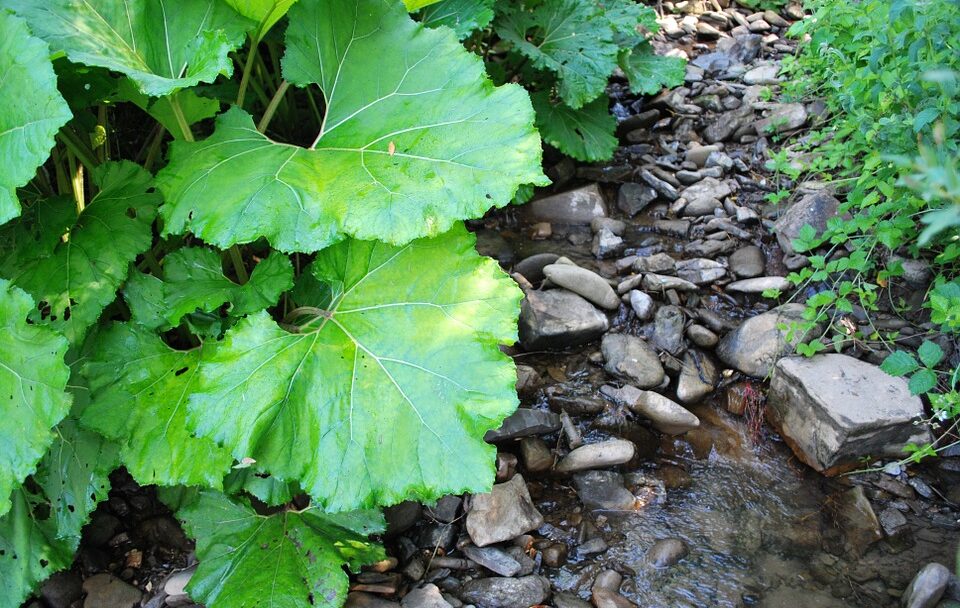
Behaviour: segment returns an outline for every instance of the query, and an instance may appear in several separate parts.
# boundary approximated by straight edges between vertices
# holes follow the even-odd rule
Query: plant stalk
[[[169,98],[172,111],[181,130],[183,139],[188,142],[194,142],[195,140],[192,132],[180,105],[178,95],[178,93],[173,93]]]
[[[252,72],[257,52],[257,48],[259,44],[259,37],[250,36],[250,48],[244,66],[236,101],[236,105],[242,109],[245,98],[246,92]]]
[[[257,126],[259,132],[264,133],[267,127],[271,121],[283,97],[290,85],[288,81],[283,80],[274,95],[271,99],[260,121]]]

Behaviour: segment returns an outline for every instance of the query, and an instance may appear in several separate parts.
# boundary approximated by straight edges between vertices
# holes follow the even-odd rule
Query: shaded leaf
[[[428,30],[413,22],[399,3],[382,0],[302,0],[291,8],[283,76],[298,87],[318,83],[327,101],[323,126],[311,149],[275,143],[256,131],[251,117],[237,107],[220,116],[214,135],[201,143],[174,142],[170,164],[157,177],[167,202],[161,210],[169,234],[189,231],[222,248],[266,237],[279,251],[315,251],[350,236],[399,244],[447,230],[456,220],[480,216],[491,207],[507,205],[521,182],[547,183],[540,169],[540,147],[527,94],[515,84],[494,88],[485,75],[480,59],[465,50],[448,30]]]
[[[912,372],[919,368],[919,365],[914,357],[907,352],[898,350],[886,357],[880,366],[882,370],[891,375],[896,376],[903,376]]]
[[[23,291],[0,278],[0,516],[11,508],[10,493],[32,472],[54,439],[51,429],[69,412],[71,400],[65,390],[70,374],[69,367],[63,362],[68,344],[63,337],[47,328],[28,324],[27,317],[33,306],[31,298]]]
[[[161,124],[175,139],[183,138],[183,132],[178,122],[169,97],[152,98],[140,91],[134,82],[129,79],[123,79],[119,84],[119,90],[116,99],[120,101],[128,101],[138,106]],[[215,116],[220,111],[220,102],[215,99],[201,97],[192,91],[182,91],[177,94],[177,100],[187,125],[191,125],[202,120]]]
[[[235,495],[243,491],[247,492],[268,506],[280,506],[293,500],[294,496],[303,492],[293,483],[285,482],[252,467],[233,470],[223,481],[223,492],[230,495]]]
[[[607,20],[612,29],[615,43],[619,48],[631,48],[645,41],[647,33],[655,33],[659,29],[656,12],[652,7],[630,0],[597,0],[597,4],[602,12],[603,17]]]
[[[56,78],[49,57],[50,53],[46,43],[30,35],[26,23],[21,19],[0,8],[0,72],[2,79],[0,90],[0,184],[0,225],[20,214],[20,208],[15,189],[24,185],[35,175],[36,170],[47,158],[55,142],[55,134],[73,115],[57,89]]]
[[[931,368],[937,365],[944,358],[944,350],[936,343],[925,339],[917,351],[920,360],[924,366]]]
[[[320,252],[308,271],[330,285],[335,299],[301,334],[283,330],[263,312],[245,318],[204,356],[200,382],[190,404],[190,418],[198,432],[228,446],[237,460],[248,457],[280,479],[295,481],[327,510],[339,511],[393,504],[413,496],[428,501],[450,493],[488,490],[493,478],[494,449],[483,441],[484,432],[497,426],[516,407],[515,372],[511,360],[499,350],[499,344],[514,341],[520,292],[494,261],[474,253],[475,238],[460,226],[440,237],[415,241],[403,247],[349,240]]]
[[[225,0],[233,9],[256,25],[254,36],[254,41],[259,42],[263,37],[287,12],[297,0]]]
[[[579,160],[591,162],[609,159],[617,148],[618,140],[614,134],[616,127],[616,119],[609,113],[607,97],[601,97],[577,110],[563,104],[551,102],[549,94],[544,91],[530,95],[537,114],[536,124],[544,140],[565,154]]]
[[[683,84],[685,76],[685,67],[686,63],[682,58],[657,55],[649,43],[644,42],[632,49],[621,53],[619,57],[619,65],[628,78],[631,91],[637,94],[652,95],[658,93],[665,87],[675,87]]]
[[[300,511],[286,510],[267,516],[258,515],[246,500],[229,498],[217,492],[205,491],[192,503],[178,511],[188,533],[197,540],[196,552],[200,563],[187,588],[191,598],[210,608],[249,606],[264,603],[275,608],[310,608],[316,606],[339,608],[346,599],[348,580],[344,565],[356,572],[363,565],[382,560],[385,555],[382,548],[366,539],[369,535],[383,530],[382,516],[367,513],[328,515],[313,507]]]
[[[419,16],[421,23],[428,27],[435,27],[446,26],[452,28],[461,40],[467,37],[475,31],[485,27],[493,20],[495,0],[442,0],[421,10]]]

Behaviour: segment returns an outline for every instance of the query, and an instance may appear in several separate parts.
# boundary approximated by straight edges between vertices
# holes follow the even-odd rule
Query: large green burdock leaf
[[[290,9],[283,66],[284,78],[298,86],[320,85],[327,105],[322,128],[311,149],[276,143],[256,131],[251,117],[237,107],[220,116],[213,136],[200,143],[174,142],[170,163],[157,178],[166,202],[161,210],[167,233],[191,232],[222,248],[266,237],[277,250],[312,252],[349,236],[400,244],[446,231],[457,220],[480,216],[491,207],[506,205],[522,182],[547,183],[540,169],[540,142],[533,125],[534,114],[524,90],[515,85],[494,87],[487,78],[480,58],[464,50],[450,30],[430,30],[412,21],[399,0],[301,0]]]
[[[636,94],[652,95],[658,93],[663,87],[675,87],[684,83],[686,62],[681,58],[656,55],[650,43],[644,42],[633,49],[620,53],[619,64],[629,81],[630,90]]]
[[[541,92],[530,95],[537,114],[537,126],[544,140],[565,154],[579,160],[591,162],[609,159],[617,148],[618,140],[614,134],[616,127],[616,120],[608,111],[608,99],[604,96],[578,109],[574,109],[561,103],[551,102],[549,93]]]
[[[495,0],[442,0],[421,10],[419,14],[420,20],[425,26],[432,27],[446,26],[452,28],[460,39],[464,39],[475,31],[487,26],[493,20]]]
[[[237,459],[249,458],[280,479],[295,480],[328,511],[342,511],[393,504],[414,496],[428,501],[446,494],[488,490],[493,478],[494,449],[483,441],[483,435],[517,407],[514,366],[498,345],[515,340],[520,292],[493,260],[479,256],[473,249],[475,238],[459,226],[438,238],[417,240],[403,247],[349,240],[320,252],[308,271],[331,286],[334,299],[302,333],[288,333],[262,312],[244,319],[204,356],[199,382],[188,409],[196,431],[226,445]]]
[[[253,39],[257,42],[286,14],[289,9],[297,0],[225,0],[234,10],[251,21],[255,25]]]
[[[96,322],[104,308],[115,299],[117,290],[126,278],[130,262],[150,246],[152,238],[151,226],[159,203],[159,195],[147,191],[153,184],[150,174],[130,161],[101,165],[92,176],[100,191],[77,218],[73,201],[64,198],[45,201],[34,206],[31,213],[0,230],[0,274],[32,295],[37,305],[29,315],[33,322],[46,324],[62,332],[72,344],[79,344],[89,327]]]
[[[120,460],[140,484],[199,485],[219,488],[232,463],[230,454],[207,438],[191,436],[186,426],[187,402],[199,369],[201,349],[178,351],[171,349],[155,334],[133,324],[116,324],[99,333],[91,350],[93,359],[83,364],[82,372],[91,390],[90,402],[80,419],[84,425],[120,443]]]
[[[18,606],[38,584],[55,572],[71,566],[79,543],[81,530],[98,502],[106,498],[109,487],[108,475],[116,465],[116,449],[94,433],[80,429],[74,420],[67,419],[56,428],[56,440],[40,463],[31,483],[14,491],[12,509],[0,519],[0,587],[4,606]]]
[[[134,321],[152,329],[168,329],[178,325],[182,317],[197,310],[209,312],[216,310],[225,303],[230,303],[229,315],[237,317],[261,310],[276,304],[281,294],[293,287],[293,266],[285,255],[273,252],[256,266],[245,284],[240,286],[224,276],[219,255],[211,249],[200,247],[189,247],[172,252],[163,259],[163,279],[133,270],[123,291]]]
[[[25,22],[0,8],[0,102],[0,225],[21,213],[15,188],[25,185],[34,175],[36,170],[47,158],[54,143],[55,133],[73,116],[57,89],[56,78],[50,60],[48,47],[43,41],[30,35]]]
[[[501,38],[513,44],[515,49],[529,59],[534,67],[555,73],[558,78],[558,90],[563,101],[573,108],[579,108],[603,93],[609,76],[616,67],[618,47],[614,42],[612,24],[592,2],[580,0],[544,0],[540,2],[502,2],[502,11],[495,22],[495,30]]]
[[[63,52],[74,62],[106,68],[126,74],[148,95],[160,96],[204,82],[212,82],[221,74],[231,75],[233,64],[227,54],[242,44],[249,23],[220,0],[99,0],[6,0],[6,4],[27,19],[34,33],[48,42],[54,52]]]
[[[368,535],[383,531],[382,517],[368,513],[328,515],[313,507],[301,511],[287,510],[268,516],[258,515],[244,499],[233,500],[217,492],[205,491],[192,503],[178,511],[188,533],[197,540],[196,551],[199,565],[187,588],[190,598],[210,608],[229,608],[260,605],[281,608],[341,607],[346,599],[348,580],[344,565],[356,572],[361,566],[384,559],[383,549],[367,540]]]
[[[65,389],[70,373],[63,359],[68,346],[64,338],[52,330],[27,323],[27,317],[33,306],[31,298],[23,291],[0,278],[0,516],[10,510],[10,492],[32,472],[54,438],[51,430],[69,411],[71,400]]]
[[[652,34],[658,32],[657,14],[652,7],[630,0],[596,0],[597,5],[602,7],[602,13],[612,29],[616,46],[630,48],[646,40],[647,33]]]

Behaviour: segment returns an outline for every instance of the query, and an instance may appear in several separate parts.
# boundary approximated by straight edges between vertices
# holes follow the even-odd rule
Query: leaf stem
[[[237,96],[236,105],[242,108],[249,82],[251,76],[257,53],[257,48],[259,44],[259,37],[250,36],[250,48],[245,62]]]
[[[238,282],[242,285],[247,283],[249,279],[249,276],[243,262],[242,256],[239,245],[235,244],[229,248],[228,252],[233,266],[237,276]]]
[[[193,134],[183,112],[179,102],[179,92],[175,92],[169,96],[170,105],[182,134],[184,141],[191,142],[195,141]]]
[[[78,217],[82,213],[85,207],[84,176],[84,164],[77,164],[77,157],[68,149],[67,157],[72,189],[76,205],[76,209]]]
[[[260,121],[257,126],[259,132],[264,133],[267,127],[271,121],[283,97],[290,85],[289,81],[283,80],[274,95],[271,99]]]
[[[99,163],[98,163],[92,150],[86,145],[83,142],[73,130],[67,126],[63,126],[57,134],[57,139],[63,143],[70,152],[85,166],[88,171],[92,171]]]

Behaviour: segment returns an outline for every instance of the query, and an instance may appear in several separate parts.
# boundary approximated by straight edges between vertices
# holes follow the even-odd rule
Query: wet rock
[[[526,470],[532,472],[542,472],[550,469],[553,465],[554,458],[547,444],[541,439],[537,437],[526,437],[521,442],[521,454]]]
[[[725,290],[731,292],[749,294],[760,294],[769,289],[777,290],[782,293],[787,291],[793,286],[786,278],[777,276],[766,276],[739,280],[726,285]]]
[[[648,185],[633,183],[625,183],[620,188],[618,193],[617,204],[618,208],[630,217],[637,215],[656,199],[657,193],[653,188]]]
[[[801,103],[788,103],[784,104],[776,104],[771,112],[766,118],[756,121],[755,126],[756,131],[760,134],[764,134],[781,133],[799,128],[805,125],[808,119],[808,115],[805,106]]]
[[[83,605],[84,608],[132,608],[141,602],[142,594],[140,590],[117,578],[110,574],[100,573],[87,578],[81,586],[86,595]]]
[[[529,221],[545,221],[558,224],[590,224],[593,218],[607,216],[607,211],[605,202],[597,184],[591,184],[577,189],[531,201],[522,207],[524,213]]]
[[[550,596],[550,581],[544,577],[531,575],[518,578],[493,577],[469,581],[462,586],[460,594],[461,599],[482,608],[526,608],[541,604]]]
[[[601,228],[594,236],[591,248],[591,251],[596,258],[603,259],[614,256],[624,249],[625,243],[623,239],[607,228]]]
[[[598,589],[593,591],[591,600],[596,608],[636,608],[636,605],[620,594],[606,589]]]
[[[688,233],[690,229],[690,220],[665,220],[655,220],[653,223],[653,228],[658,232],[679,237],[685,237]]]
[[[751,85],[766,85],[777,84],[779,81],[778,77],[780,66],[776,64],[764,64],[751,69],[744,74],[743,79],[744,83]]]
[[[810,224],[819,236],[825,230],[829,219],[836,216],[838,212],[839,202],[836,198],[825,192],[820,192],[813,194],[809,194],[790,206],[776,222],[774,227],[780,247],[788,256],[795,253],[791,243],[799,234],[804,225]]]
[[[609,547],[602,537],[595,537],[582,542],[577,547],[577,554],[581,557],[586,557],[592,555],[600,554],[608,550]]]
[[[404,608],[453,608],[451,604],[444,599],[439,588],[431,582],[421,587],[413,589],[402,598],[401,605]]]
[[[647,552],[645,556],[645,562],[656,568],[667,568],[675,564],[685,557],[689,551],[687,545],[680,539],[674,538],[658,540]]]
[[[170,575],[163,584],[163,591],[167,596],[165,601],[167,607],[172,607],[189,605],[193,603],[186,590],[186,587],[192,578],[196,570],[195,566],[176,572]]]
[[[533,393],[539,387],[540,381],[539,373],[533,367],[521,364],[517,364],[517,376],[516,389],[520,395]]]
[[[631,307],[639,320],[648,320],[653,314],[655,305],[653,299],[647,294],[638,290],[631,290],[629,293],[629,300]]]
[[[662,197],[667,200],[672,201],[677,199],[679,195],[675,187],[668,182],[656,176],[650,171],[645,169],[640,172],[640,177]]]
[[[593,218],[591,225],[591,229],[595,232],[599,232],[604,229],[608,230],[615,235],[622,236],[626,229],[626,223],[620,220],[604,217]]]
[[[878,518],[883,530],[888,537],[892,537],[896,536],[902,532],[907,524],[906,518],[899,510],[889,507],[881,511]]]
[[[901,447],[908,443],[924,444],[932,440],[928,427],[914,423],[923,417],[923,405],[919,397],[911,395],[905,379],[888,375],[877,366],[843,354],[823,354],[810,358],[783,358],[777,363],[768,398],[768,414],[799,458],[815,469],[829,473],[845,467],[858,465],[860,457],[902,456]]]
[[[462,501],[461,497],[454,495],[448,495],[438,499],[435,505],[426,507],[427,515],[433,519],[445,523],[452,523],[457,517]]]
[[[548,411],[544,411],[527,408],[521,408],[505,419],[499,429],[488,431],[483,439],[490,443],[535,435],[547,434],[560,429],[560,419],[558,415]]]
[[[682,311],[678,306],[669,305],[659,308],[656,312],[654,322],[655,326],[653,338],[654,344],[660,349],[676,356],[683,352],[686,347],[683,337],[684,329],[684,316]]]
[[[762,248],[753,245],[740,248],[731,254],[728,261],[730,269],[736,276],[743,279],[756,277],[762,275],[765,269],[765,258]]]
[[[553,595],[552,601],[555,607],[556,608],[592,608],[591,604],[581,599],[572,593],[562,592],[558,592]]]
[[[653,273],[645,273],[643,277],[641,284],[645,290],[655,292],[662,292],[673,289],[679,291],[698,291],[698,286],[681,278]]]
[[[751,376],[763,378],[771,372],[776,361],[792,352],[793,346],[786,341],[786,331],[777,327],[784,324],[789,326],[791,322],[802,321],[803,304],[787,304],[751,318],[742,323],[736,330],[730,332],[721,339],[716,351],[718,356],[725,364]]]
[[[684,189],[681,195],[688,201],[683,210],[683,216],[694,217],[713,214],[714,210],[720,207],[720,201],[731,194],[730,186],[725,182],[709,177]]]
[[[422,514],[422,507],[418,502],[412,501],[406,501],[390,506],[384,509],[384,514],[387,524],[387,536],[395,536],[409,529],[418,522]]]
[[[715,333],[709,329],[701,325],[695,324],[691,324],[686,331],[687,335],[693,343],[702,348],[712,348],[718,343],[719,339]]]
[[[521,344],[528,350],[553,349],[560,349],[589,342],[597,338],[609,328],[609,321],[605,315],[577,294],[564,290],[547,290],[527,293],[521,305],[519,332]]]
[[[702,258],[687,259],[677,263],[677,275],[681,278],[697,285],[703,285],[708,284],[723,278],[726,274],[726,267],[722,264],[713,260]]]
[[[473,495],[466,519],[466,529],[475,546],[482,547],[495,543],[506,541],[526,532],[540,527],[543,523],[543,518],[532,502],[527,488],[522,476],[518,474],[507,482],[494,485],[490,493]]]
[[[440,549],[447,553],[455,547],[457,540],[457,531],[452,525],[441,523],[431,523],[420,528],[419,533],[416,538],[417,544],[421,549],[433,550]]]
[[[83,593],[81,576],[77,573],[72,571],[64,571],[55,573],[42,584],[40,591],[40,595],[50,608],[70,608],[73,602],[79,599]]]
[[[706,140],[711,143],[715,143],[725,141],[730,138],[739,130],[743,128],[753,120],[753,111],[750,106],[745,105],[734,110],[718,115],[703,131],[703,135]]]
[[[681,434],[698,427],[700,423],[698,418],[688,410],[664,396],[652,391],[645,391],[629,385],[619,388],[606,385],[600,388],[601,393],[619,403],[623,404],[639,415],[649,420],[656,429],[664,433],[672,435]]]
[[[513,478],[518,464],[518,459],[514,454],[506,452],[498,452],[495,460],[496,470],[495,478],[496,482],[504,482]]]
[[[638,257],[633,264],[634,271],[641,273],[649,273],[672,274],[676,271],[677,262],[673,257],[665,253],[657,253],[649,256]]]
[[[521,571],[521,565],[515,559],[505,552],[495,547],[476,547],[472,545],[467,545],[461,549],[466,557],[483,567],[501,576],[515,576]]]
[[[623,476],[612,471],[592,470],[586,472],[575,474],[573,478],[575,488],[578,496],[585,507],[589,509],[608,510],[633,510],[637,499],[630,491],[625,488]]]
[[[519,273],[531,283],[536,284],[544,280],[543,268],[548,265],[555,263],[560,256],[552,253],[542,253],[533,255],[523,259],[514,266],[513,271]]]
[[[758,56],[762,43],[762,37],[753,33],[729,38],[724,38],[718,42],[714,52],[700,55],[691,61],[692,64],[705,70],[709,73],[717,73],[724,72],[734,67],[750,63]]]
[[[636,448],[632,442],[621,439],[612,439],[606,441],[585,445],[575,449],[565,456],[556,467],[556,471],[566,473],[614,466],[628,462],[635,456]]]
[[[579,295],[596,305],[606,309],[615,310],[619,307],[620,301],[612,287],[601,277],[592,271],[576,266],[556,263],[543,268],[545,276],[553,283]]]
[[[938,563],[929,563],[919,571],[903,594],[901,601],[902,608],[934,608],[943,596],[952,576],[948,568]]]
[[[653,349],[641,338],[624,334],[606,334],[601,343],[601,349],[605,362],[604,369],[610,374],[644,388],[659,386],[664,378],[664,371],[659,359]]]
[[[862,556],[869,546],[883,538],[879,522],[861,486],[856,486],[844,492],[837,501],[836,522],[842,531],[849,551],[856,557]]]
[[[681,371],[678,381],[676,393],[678,398],[681,402],[690,404],[698,402],[713,391],[719,380],[719,375],[709,355],[694,350],[685,354]]]

